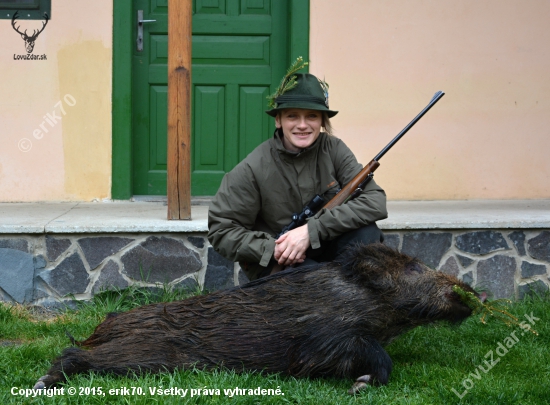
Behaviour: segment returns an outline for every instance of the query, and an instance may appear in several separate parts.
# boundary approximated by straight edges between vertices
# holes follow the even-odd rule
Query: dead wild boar
[[[78,347],[66,348],[47,373],[36,382],[35,389],[46,388],[65,380],[65,376],[92,371],[123,375],[129,372],[157,372],[195,365],[199,368],[223,367],[240,371],[246,370],[273,373],[279,372],[298,377],[324,377],[353,378],[355,382],[349,393],[354,393],[369,384],[387,384],[393,363],[383,347],[395,338],[414,327],[442,320],[459,323],[470,315],[471,311],[451,289],[456,284],[466,291],[474,292],[470,287],[452,276],[429,269],[419,261],[380,244],[354,247],[334,262],[305,267],[292,268],[241,286],[175,302],[146,305],[124,313],[109,314],[88,339],[75,343]]]

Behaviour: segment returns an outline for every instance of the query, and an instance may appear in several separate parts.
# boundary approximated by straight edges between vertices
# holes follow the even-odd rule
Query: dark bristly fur
[[[440,320],[459,322],[470,315],[471,311],[451,289],[456,284],[468,292],[473,289],[451,276],[431,270],[416,260],[382,245],[353,247],[337,262],[287,270],[242,286],[180,301],[148,305],[123,313],[109,315],[85,341],[75,342],[80,348],[67,348],[49,370],[36,384],[35,388],[45,388],[65,380],[65,375],[92,371],[120,374],[147,371],[156,372],[195,365],[200,368],[224,367],[237,370],[280,372],[299,377],[330,376],[344,378],[358,378],[356,385],[387,384],[393,363],[383,347],[400,334],[417,326]]]

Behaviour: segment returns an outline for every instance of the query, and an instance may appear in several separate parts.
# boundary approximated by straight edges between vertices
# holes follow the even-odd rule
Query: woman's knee
[[[383,234],[374,222],[365,226],[341,235],[340,237],[336,239],[336,251],[332,253],[335,257],[339,255],[349,246],[360,244],[370,244],[383,242],[384,238]]]

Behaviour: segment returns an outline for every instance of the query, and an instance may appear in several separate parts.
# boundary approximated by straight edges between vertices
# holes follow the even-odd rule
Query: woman
[[[294,74],[292,66],[273,98],[272,108],[266,113],[275,118],[276,129],[273,137],[260,145],[230,172],[226,174],[209,208],[209,241],[219,254],[233,261],[238,261],[248,278],[254,280],[286,267],[332,260],[350,244],[380,242],[384,238],[374,222],[387,217],[385,192],[371,180],[361,195],[347,203],[329,210],[323,209],[307,220],[306,224],[275,238],[291,220],[294,213],[299,213],[316,194],[322,195],[326,203],[363,168],[353,154],[342,141],[331,135],[330,118],[338,113],[328,107],[328,85],[310,74]]]

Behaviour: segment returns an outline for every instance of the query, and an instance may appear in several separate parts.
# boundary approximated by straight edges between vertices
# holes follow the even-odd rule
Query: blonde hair
[[[327,112],[323,111],[322,114],[322,127],[324,128],[324,132],[325,132],[329,135],[333,135],[333,128],[329,117],[328,116]]]

